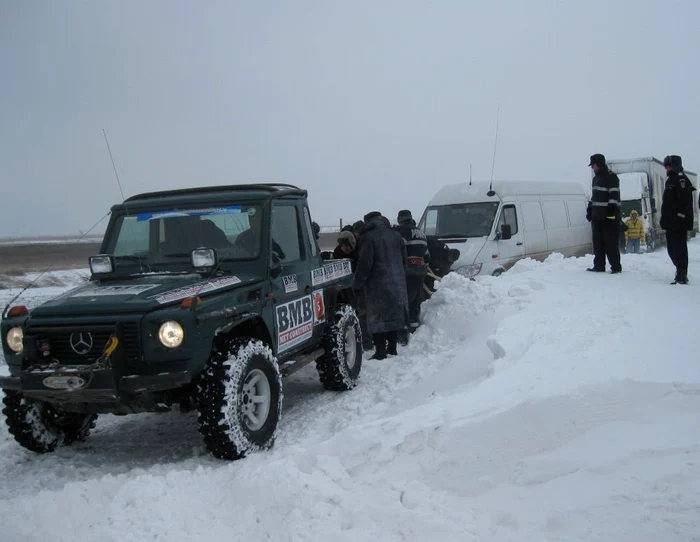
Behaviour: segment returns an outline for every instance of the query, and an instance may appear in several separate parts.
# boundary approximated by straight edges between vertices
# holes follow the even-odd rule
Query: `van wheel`
[[[236,338],[229,342],[220,350],[212,353],[207,367],[201,376],[197,391],[199,428],[207,448],[216,458],[230,460],[242,458],[250,453],[268,449],[273,446],[280,417],[283,397],[281,376],[277,361],[269,347],[259,340],[250,338]]]
[[[6,424],[10,433],[21,446],[36,453],[49,453],[55,451],[59,447],[69,445],[77,441],[84,441],[95,426],[97,415],[89,414],[63,412],[49,403],[29,400],[21,392],[12,390],[5,390],[3,401],[5,407],[2,412],[6,417]]]
[[[498,269],[493,272],[492,276],[497,277],[501,276],[504,272],[504,270],[500,269]]]
[[[337,311],[335,317],[335,323],[327,328],[323,340],[323,345],[325,352],[316,362],[320,380],[326,390],[343,391],[352,389],[356,386],[361,370],[363,349],[362,340],[362,334],[359,320],[351,305],[343,305]]]

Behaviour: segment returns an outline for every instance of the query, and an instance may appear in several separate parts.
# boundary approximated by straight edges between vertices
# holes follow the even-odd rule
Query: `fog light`
[[[113,272],[113,265],[111,256],[105,255],[101,255],[97,256],[90,257],[89,261],[90,269],[93,274],[107,274]]]
[[[472,278],[476,276],[480,273],[482,268],[482,264],[480,263],[478,264],[468,265],[460,267],[456,270],[457,273],[468,278]]]
[[[184,331],[181,325],[175,321],[165,321],[160,327],[158,335],[160,341],[166,348],[176,348],[180,346],[184,339]]]

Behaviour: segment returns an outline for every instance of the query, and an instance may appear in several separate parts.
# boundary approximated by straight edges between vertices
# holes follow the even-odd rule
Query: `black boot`
[[[680,284],[687,285],[688,283],[687,269],[681,269],[680,272],[677,282]]]
[[[589,268],[585,270],[589,272],[605,273],[605,268],[601,269],[593,267],[594,268]]]
[[[678,267],[676,273],[674,280],[669,284],[674,285],[679,284],[681,279],[681,271]]]
[[[383,360],[387,359],[387,348],[386,333],[378,333],[373,335],[373,339],[375,346],[375,354],[369,359],[376,360]]]
[[[397,350],[398,336],[398,332],[391,332],[387,333],[388,345],[387,354],[393,356],[397,356],[398,354]]]

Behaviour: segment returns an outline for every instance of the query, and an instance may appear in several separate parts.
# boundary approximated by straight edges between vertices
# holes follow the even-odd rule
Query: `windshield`
[[[222,262],[257,258],[260,254],[261,218],[262,213],[260,205],[230,205],[230,206],[189,209],[165,209],[118,217],[107,243],[107,251],[114,256],[115,267],[138,267],[146,271],[156,271],[171,265],[189,265],[192,250],[199,247],[215,248]]]
[[[498,202],[486,202],[482,203],[456,204],[428,208],[421,222],[421,227],[427,235],[448,238],[482,237],[490,235],[495,217],[499,204]]]
[[[641,200],[631,200],[627,201],[621,201],[621,212],[623,217],[627,217],[630,216],[631,211],[634,210],[639,214],[643,214],[642,211],[642,204]]]

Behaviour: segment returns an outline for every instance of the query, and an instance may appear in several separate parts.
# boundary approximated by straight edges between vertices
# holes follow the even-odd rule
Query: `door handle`
[[[522,246],[523,244],[523,242],[518,242],[517,241],[516,246]]]

